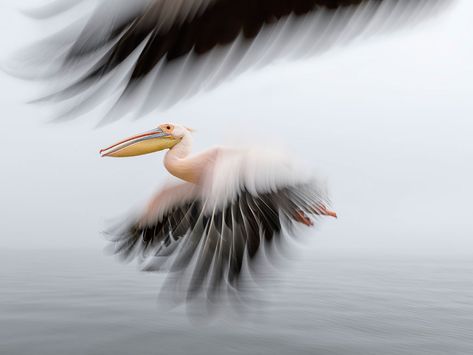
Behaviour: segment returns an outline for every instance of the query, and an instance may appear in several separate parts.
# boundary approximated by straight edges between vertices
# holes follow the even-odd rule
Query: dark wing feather
[[[147,255],[152,252],[158,255],[165,253],[167,248],[174,242],[185,235],[188,231],[194,227],[197,221],[199,211],[198,202],[184,202],[184,203],[174,206],[166,212],[166,215],[158,220],[153,224],[147,224],[143,225],[139,222],[132,223],[122,229],[118,228],[112,232],[109,233],[114,246],[113,250],[115,254],[120,255],[123,259],[128,260],[141,256]]]
[[[187,295],[188,299],[200,294],[210,297],[227,288],[238,289],[240,277],[245,261],[251,266],[262,247],[280,239],[283,232],[290,231],[297,221],[295,215],[299,211],[317,218],[320,207],[328,204],[324,196],[312,183],[303,185],[283,187],[273,191],[256,194],[245,190],[241,191],[235,199],[229,202],[222,208],[211,210],[206,206],[206,202],[201,199],[179,203],[171,208],[154,222],[149,222],[144,225],[133,223],[112,239],[115,252],[126,259],[139,255],[145,259],[144,269],[148,271],[170,271],[172,276],[171,281],[173,286],[184,283],[180,291],[182,295]]]
[[[383,24],[378,29],[391,25],[397,26],[428,14],[453,0],[138,0],[131,1],[102,0],[78,37],[65,42],[63,33],[58,34],[57,38],[49,39],[47,66],[52,67],[51,59],[58,55],[50,53],[55,45],[58,52],[67,52],[59,58],[59,70],[55,73],[63,82],[60,90],[44,99],[60,101],[76,97],[78,101],[66,104],[73,106],[63,113],[70,116],[83,114],[87,105],[93,106],[97,105],[97,97],[104,99],[112,92],[120,95],[117,101],[119,109],[112,110],[112,114],[121,115],[137,105],[120,104],[128,98],[142,101],[141,113],[145,113],[160,104],[171,104],[198,91],[204,86],[215,85],[225,79],[261,62],[262,57],[269,61],[279,57],[273,53],[274,47],[280,50],[279,56],[287,54],[286,45],[297,41],[300,56],[323,50],[336,43],[342,33],[345,40],[359,36],[375,20]],[[123,66],[127,67],[125,79],[119,86],[115,85],[106,92],[105,85],[94,85],[98,82],[110,80],[110,74]],[[155,93],[144,93],[136,89],[148,78],[152,83],[146,86]],[[252,43],[261,45],[252,55],[248,52]],[[27,55],[29,63],[39,50],[35,45],[34,52]],[[80,74],[66,81],[67,75],[76,71]],[[44,73],[48,80],[54,75],[49,69]],[[277,24],[286,25],[282,35]],[[211,59],[209,63],[202,62],[203,59]],[[27,71],[21,69],[17,71],[23,74]],[[363,8],[361,16],[357,8]],[[185,60],[191,54],[193,59]],[[93,60],[94,54],[100,57]],[[291,17],[290,24],[285,21]],[[133,62],[127,63],[132,56]],[[265,28],[265,35],[260,36]]]

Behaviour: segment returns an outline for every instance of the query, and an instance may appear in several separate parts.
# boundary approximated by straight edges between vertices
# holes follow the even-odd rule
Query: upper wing
[[[242,189],[236,198],[218,208],[208,206],[205,200],[197,197],[192,200],[183,200],[166,209],[166,213],[157,215],[154,221],[149,218],[146,224],[133,223],[116,235],[113,241],[116,253],[128,257],[138,252],[145,260],[144,270],[155,271],[163,270],[171,271],[173,276],[164,288],[174,290],[173,296],[179,297],[184,295],[189,299],[200,293],[208,297],[212,297],[223,291],[230,289],[238,289],[240,276],[246,263],[250,266],[263,245],[280,239],[283,232],[291,229],[295,222],[302,222],[298,218],[301,214],[317,216],[326,204],[323,194],[312,184],[308,184],[282,187],[276,190],[255,194]]]
[[[405,23],[429,13],[453,0],[145,0],[121,2],[105,0],[94,12],[78,37],[66,40],[63,32],[41,44],[49,51],[47,58],[49,66],[56,56],[59,63],[59,78],[63,81],[67,73],[74,73],[67,85],[45,99],[60,101],[68,99],[68,106],[63,115],[79,115],[111,93],[118,93],[117,103],[132,96],[141,106],[142,114],[161,104],[171,104],[204,88],[211,86],[252,66],[273,60],[288,53],[295,53],[300,56],[323,50],[338,42],[345,42],[361,34],[366,34],[367,29],[382,30]],[[132,105],[123,105],[113,113],[123,114],[131,107],[138,106],[136,102]],[[33,57],[42,47],[35,46]],[[46,77],[51,78],[52,73],[48,69]],[[57,53],[50,53],[55,47]],[[143,90],[136,90],[143,85]]]

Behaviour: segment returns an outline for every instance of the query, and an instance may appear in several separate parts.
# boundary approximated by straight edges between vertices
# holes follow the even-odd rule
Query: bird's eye
[[[166,129],[170,130],[172,128],[169,126],[167,126]]]

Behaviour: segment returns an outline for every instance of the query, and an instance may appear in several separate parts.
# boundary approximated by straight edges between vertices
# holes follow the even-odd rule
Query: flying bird
[[[172,289],[176,297],[185,296],[184,301],[189,301],[199,294],[211,299],[218,294],[239,291],[241,276],[247,267],[256,268],[254,260],[261,260],[262,255],[270,258],[269,246],[280,241],[298,225],[312,226],[317,218],[324,216],[337,217],[336,213],[330,210],[327,195],[322,185],[304,170],[298,169],[293,157],[285,156],[259,149],[241,149],[218,147],[196,154],[191,153],[193,137],[190,129],[178,124],[165,123],[147,132],[120,141],[99,152],[104,157],[128,157],[146,154],[167,149],[164,159],[165,168],[182,182],[163,187],[151,200],[139,215],[113,229],[109,233],[113,252],[128,260],[139,259],[144,270],[170,272],[171,277],[166,290]]]
[[[166,107],[201,91],[208,90],[252,68],[257,68],[282,59],[307,57],[353,40],[414,23],[442,9],[454,0],[137,0],[131,1],[103,0],[91,5],[90,1],[57,0],[48,6],[25,11],[30,16],[41,20],[68,14],[66,19],[77,18],[65,28],[21,52],[15,59],[15,65],[9,69],[14,74],[28,78],[42,79],[52,86],[51,92],[38,100],[57,103],[60,107],[58,118],[74,118],[106,102],[108,106],[104,122],[131,112],[140,117],[159,106]]]

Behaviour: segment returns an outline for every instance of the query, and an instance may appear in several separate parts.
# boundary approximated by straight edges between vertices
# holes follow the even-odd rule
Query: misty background
[[[0,74],[1,139],[0,184],[0,249],[87,249],[102,250],[105,244],[102,234],[109,220],[125,215],[134,208],[139,208],[169,177],[162,165],[162,153],[127,159],[101,159],[97,151],[119,139],[166,122],[178,122],[195,128],[195,151],[219,144],[237,144],[254,143],[283,146],[305,161],[327,180],[333,204],[340,219],[323,221],[320,229],[307,231],[308,253],[328,251],[418,254],[422,253],[471,254],[473,246],[473,220],[472,216],[473,182],[473,44],[471,40],[473,3],[463,0],[441,15],[410,28],[361,40],[308,59],[293,61],[281,61],[259,70],[252,70],[208,92],[202,93],[165,110],[158,110],[138,120],[123,119],[99,128],[95,127],[100,112],[94,112],[67,123],[48,123],[54,112],[51,107],[25,104],[42,93],[38,85]],[[42,24],[23,17],[17,10],[20,5],[12,0],[0,0],[0,37],[1,59],[58,27],[58,21]],[[25,8],[40,1],[29,1],[21,4]]]
[[[96,129],[102,108],[68,123],[49,123],[55,112],[51,106],[25,104],[42,93],[39,83],[17,80],[0,71],[0,285],[0,353],[9,355],[186,354],[307,354],[394,355],[473,354],[473,295],[472,288],[473,220],[472,216],[473,182],[473,21],[473,2],[463,0],[439,16],[407,29],[363,39],[312,58],[295,61],[280,61],[259,70],[253,70],[206,93],[202,93],[165,110],[158,110],[138,120],[127,118]],[[106,242],[102,232],[114,220],[141,206],[170,177],[162,165],[163,153],[124,159],[101,159],[98,150],[122,138],[165,122],[177,122],[195,128],[195,151],[219,144],[262,144],[290,150],[327,181],[338,220],[324,219],[316,229],[307,229],[298,239],[299,247],[290,248],[289,262],[262,271],[262,283],[243,295],[253,300],[240,309],[234,304],[204,305],[197,303],[172,308],[156,299],[165,276],[139,272],[135,266],[122,264],[103,253]],[[62,17],[42,24],[23,17],[17,10],[43,1],[0,0],[0,65],[4,65],[12,52],[66,25]],[[204,317],[192,317],[192,312],[200,312]],[[213,316],[204,313],[209,305]]]

